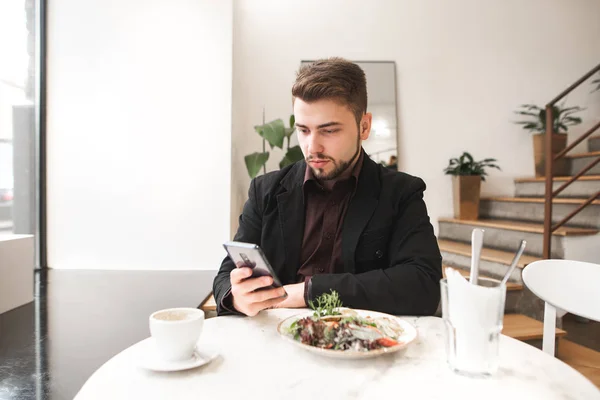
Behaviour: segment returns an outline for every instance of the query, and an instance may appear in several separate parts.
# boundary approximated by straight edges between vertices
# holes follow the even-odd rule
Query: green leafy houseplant
[[[533,133],[545,133],[546,129],[546,110],[536,105],[530,104],[524,104],[520,106],[521,110],[515,111],[516,114],[531,117],[521,121],[516,121],[515,123],[522,126],[524,129]],[[579,117],[573,116],[573,114],[585,110],[579,106],[563,108],[563,105],[554,105],[552,109],[553,125],[553,133],[559,134],[562,133],[566,133],[567,127],[580,124],[583,120]]]
[[[477,220],[479,215],[480,192],[481,184],[487,174],[486,168],[495,168],[500,170],[499,166],[495,164],[496,159],[489,158],[479,161],[475,161],[470,153],[464,152],[460,157],[450,159],[448,165],[444,170],[445,174],[452,175],[454,217],[463,220]]]
[[[271,148],[277,147],[283,149],[285,139],[287,139],[286,152],[284,158],[280,161],[279,166],[281,168],[303,159],[302,151],[298,145],[290,147],[290,140],[294,130],[295,120],[292,114],[289,120],[290,127],[286,128],[283,121],[279,119],[254,127],[256,132],[263,138],[263,152],[255,152],[244,157],[248,173],[251,178],[255,178],[262,168],[264,173],[266,173],[266,164],[269,158],[270,154],[266,149],[266,142],[268,142]]]
[[[520,111],[514,111],[517,114],[529,117],[525,120],[515,122],[526,130],[535,134],[532,136],[533,144],[535,173],[537,177],[541,177],[545,175],[545,155],[546,109],[530,104],[523,104]],[[573,115],[585,109],[576,106],[564,108],[564,104],[553,106],[552,116],[553,122],[553,133],[550,138],[552,150],[552,155],[556,155],[566,148],[568,139],[566,134],[568,127],[580,124],[583,119]],[[554,162],[553,173],[558,176],[568,175],[569,166],[566,159],[562,159]]]
[[[484,168],[494,168],[501,170],[499,166],[494,163],[498,160],[491,158],[487,158],[480,161],[475,161],[470,153],[465,152],[458,158],[451,158],[449,161],[449,165],[444,169],[445,175],[464,176],[481,176],[481,180],[484,181],[487,174]]]

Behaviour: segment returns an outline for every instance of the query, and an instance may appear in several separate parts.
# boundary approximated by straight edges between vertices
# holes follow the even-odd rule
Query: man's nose
[[[323,152],[323,147],[318,136],[319,135],[311,134],[308,139],[308,151],[309,155],[315,155]]]

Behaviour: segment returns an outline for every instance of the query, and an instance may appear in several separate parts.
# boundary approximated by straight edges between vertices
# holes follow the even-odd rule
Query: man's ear
[[[360,132],[360,138],[361,140],[365,140],[369,137],[371,129],[372,119],[372,114],[370,113],[365,113],[362,118],[359,126]]]

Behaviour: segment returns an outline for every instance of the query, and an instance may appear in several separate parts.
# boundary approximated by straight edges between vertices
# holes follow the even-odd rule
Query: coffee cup
[[[201,334],[205,318],[204,311],[194,308],[171,308],[157,311],[151,314],[149,320],[150,334],[154,341],[158,357],[165,361],[183,361],[188,360],[193,356],[197,342]]]

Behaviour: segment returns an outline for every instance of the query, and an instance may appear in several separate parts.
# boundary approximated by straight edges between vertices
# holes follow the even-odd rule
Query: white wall
[[[242,156],[260,148],[260,140],[251,127],[261,122],[262,106],[266,107],[267,120],[288,116],[291,112],[291,86],[301,60],[333,56],[340,56],[355,60],[392,60],[396,62],[397,74],[399,160],[401,169],[424,179],[428,186],[426,199],[433,222],[437,229],[437,217],[452,215],[451,179],[442,172],[450,158],[468,150],[478,159],[496,157],[504,171],[494,172],[482,188],[483,194],[513,195],[513,178],[534,175],[531,137],[510,121],[516,120],[513,112],[519,104],[530,102],[544,104],[600,61],[599,27],[600,3],[596,0],[520,0],[497,1],[465,0],[327,0],[239,0],[234,3],[233,130],[233,157],[232,230],[237,226],[237,220],[249,183]],[[600,93],[590,94],[590,85],[569,96],[569,105],[579,104],[600,115]],[[581,132],[593,123],[589,121],[573,132]],[[281,156],[271,156],[272,170]]]
[[[229,236],[231,146],[232,0],[87,0],[55,0],[48,3],[48,88],[47,133],[48,261],[51,268],[152,269],[216,269],[225,254],[221,245]]]

